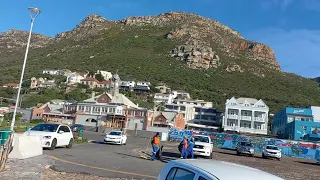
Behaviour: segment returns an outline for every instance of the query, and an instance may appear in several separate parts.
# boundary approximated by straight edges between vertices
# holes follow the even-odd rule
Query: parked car
[[[273,145],[268,145],[263,149],[262,153],[262,157],[265,158],[269,157],[279,159],[277,160],[281,160],[281,148],[280,150],[277,146]]]
[[[80,124],[75,124],[71,126],[70,127],[73,132],[79,132],[81,130],[85,130],[84,126]]]
[[[230,180],[236,180],[234,179],[241,180],[284,180],[281,178],[276,176],[260,170],[245,166],[228,162],[212,160],[188,159],[182,159],[178,160],[170,161],[163,167],[157,179],[160,180],[168,179],[169,180]]]
[[[41,136],[42,138],[42,145],[44,148],[48,148],[53,151],[56,147],[60,147],[65,146],[70,149],[72,146],[74,141],[73,136],[71,129],[67,126],[62,124],[38,124],[24,133],[24,135],[35,136]]]
[[[253,144],[249,142],[239,142],[237,145],[236,152],[237,150],[237,155],[246,154],[247,154],[253,157],[254,155],[254,151],[255,153],[254,149]]]
[[[212,159],[212,156],[213,144],[210,137],[209,136],[201,135],[194,135],[193,137],[195,141],[195,144],[193,149],[194,153],[194,155],[199,156],[204,156],[204,157]]]
[[[121,131],[113,131],[109,132],[105,137],[104,140],[105,143],[117,144],[122,145],[126,145],[127,139],[127,138],[126,134]]]

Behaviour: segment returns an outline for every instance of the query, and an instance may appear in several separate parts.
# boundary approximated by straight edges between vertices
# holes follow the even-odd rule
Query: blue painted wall
[[[272,125],[272,135],[276,135],[281,138],[288,139],[300,140],[304,139],[304,135],[307,135],[304,133],[310,134],[311,132],[311,128],[313,127],[317,127],[317,124],[313,124],[315,123],[309,121],[313,121],[313,117],[311,108],[293,108],[287,107],[275,114],[273,118]],[[306,131],[301,132],[301,128],[304,126],[308,127]],[[301,119],[303,119],[306,121],[301,121]]]
[[[215,147],[229,149],[236,149],[236,144],[240,141],[250,141],[254,146],[257,153],[262,152],[262,149],[267,145],[277,145],[282,151],[282,155],[291,157],[300,158],[311,159],[315,160],[320,157],[320,143],[315,143],[296,141],[276,139],[271,138],[257,137],[250,137],[232,134],[228,134],[212,132],[194,132],[191,130],[187,130],[169,129],[169,141],[181,141],[184,136],[190,137],[195,134],[201,134],[210,136],[213,142]]]

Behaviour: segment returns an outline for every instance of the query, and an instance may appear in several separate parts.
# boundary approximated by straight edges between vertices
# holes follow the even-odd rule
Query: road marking
[[[136,173],[130,172],[121,171],[117,170],[110,169],[98,167],[93,166],[79,163],[69,161],[61,159],[57,157],[50,155],[46,155],[49,157],[55,160],[56,160],[70,164],[76,165],[79,166],[86,167],[90,168],[95,169],[106,171],[122,174],[126,174],[144,177],[152,178],[156,179],[158,177],[154,176],[148,175]]]

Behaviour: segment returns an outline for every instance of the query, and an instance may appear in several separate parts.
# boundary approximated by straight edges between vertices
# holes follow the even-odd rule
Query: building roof
[[[242,104],[246,101],[248,101],[251,105],[252,103],[252,105],[257,103],[258,101],[258,100],[254,98],[249,98],[241,97],[235,100],[240,104]]]
[[[50,112],[53,113],[53,112],[58,113],[62,113],[63,111],[63,105],[53,104],[47,104],[50,109]]]
[[[219,179],[230,180],[234,179],[238,179],[239,175],[241,175],[241,179],[252,180],[283,180],[283,179],[271,174],[257,169],[242,165],[229,162],[220,161],[214,160],[210,160],[188,159],[184,159],[182,160],[177,160],[170,162],[172,163],[184,165],[192,166],[195,168],[200,169],[207,172],[207,173],[211,174]],[[229,173],[232,172],[234,173]]]
[[[167,112],[157,111],[155,112],[154,113],[154,117],[156,117],[160,115],[162,115],[169,121],[173,121],[178,113],[176,112]]]
[[[91,77],[87,77],[84,79],[79,80],[82,81],[96,81],[97,83],[97,80],[95,78]]]
[[[112,95],[108,93],[104,93],[102,94],[101,94],[97,96],[92,97],[83,101],[83,102],[90,103],[97,103],[97,99],[101,96],[106,94],[110,99],[112,99]]]
[[[18,87],[20,85],[17,83],[8,83],[7,86],[14,87]]]
[[[104,80],[106,81],[103,81],[99,82],[99,81],[96,83],[101,84],[111,84],[112,82],[113,81]]]
[[[110,103],[111,104],[119,104],[128,106],[130,108],[137,108],[139,107],[135,104],[124,95],[120,93],[118,94],[116,94],[112,99]]]

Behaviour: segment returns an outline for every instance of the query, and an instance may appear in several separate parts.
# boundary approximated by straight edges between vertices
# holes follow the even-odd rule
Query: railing
[[[262,122],[265,122],[264,118],[260,117],[256,117],[255,116],[254,121]]]
[[[6,163],[8,159],[8,156],[11,151],[13,147],[12,148],[13,137],[13,133],[11,133],[8,138],[8,139],[5,144],[0,146],[0,172],[4,170],[5,168]]]
[[[251,121],[252,117],[250,116],[241,116],[241,120],[247,120]]]
[[[228,118],[231,119],[238,119],[238,115],[228,115]]]

